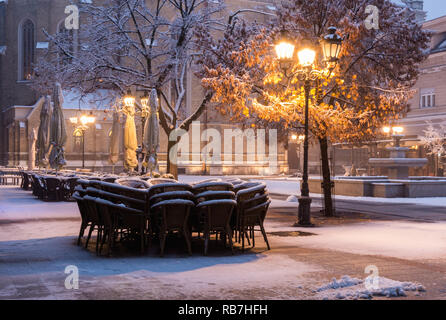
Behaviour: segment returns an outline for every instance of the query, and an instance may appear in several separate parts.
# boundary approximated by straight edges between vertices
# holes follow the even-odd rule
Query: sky
[[[430,20],[446,15],[446,0],[424,0],[424,9],[427,13],[427,20]],[[401,4],[403,2],[400,0],[392,0],[393,2]]]
[[[424,10],[427,11],[427,20],[430,20],[446,15],[446,0],[424,0]]]

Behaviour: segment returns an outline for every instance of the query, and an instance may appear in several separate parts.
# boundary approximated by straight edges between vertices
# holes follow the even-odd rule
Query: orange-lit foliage
[[[324,34],[328,26],[335,25],[340,35],[345,37],[339,63],[331,74],[326,73],[320,79],[312,83],[311,97],[309,111],[311,132],[321,138],[328,137],[333,141],[361,142],[373,138],[383,124],[406,113],[408,101],[413,93],[411,88],[417,79],[419,65],[425,58],[429,35],[414,23],[408,11],[397,6],[386,0],[367,1],[340,0],[284,1],[278,11],[278,17],[268,26],[251,25],[241,22],[229,26],[221,39],[214,40],[202,29],[201,48],[212,48],[213,56],[209,56],[200,62],[205,66],[201,74],[203,87],[215,91],[213,99],[220,111],[238,121],[253,122],[260,120],[292,127],[296,127],[303,123],[304,92],[302,82],[295,77],[287,77],[274,56],[273,43],[282,29],[286,30],[296,41],[297,47],[304,38],[315,48],[319,48],[318,41]],[[380,30],[367,30],[364,25],[365,7],[370,4],[375,5],[380,9]],[[294,65],[286,73],[291,75],[300,66]],[[319,58],[323,54],[318,50]]]

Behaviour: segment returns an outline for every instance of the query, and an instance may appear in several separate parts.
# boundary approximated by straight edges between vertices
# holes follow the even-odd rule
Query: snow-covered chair
[[[228,182],[221,181],[217,181],[215,182],[205,182],[197,184],[193,186],[193,191],[195,194],[199,194],[206,191],[233,191],[234,188],[232,184]]]
[[[154,178],[146,180],[152,185],[156,185],[168,183],[178,183],[178,181],[174,179],[164,178]]]
[[[208,179],[202,180],[191,183],[192,186],[204,183],[211,182],[220,182],[223,180],[220,178],[210,178]]]
[[[148,199],[149,189],[139,189],[126,186],[115,183],[111,183],[100,181],[102,182],[99,182],[97,187],[95,186],[96,188],[113,193],[126,196],[131,198],[140,199],[138,200],[148,201]]]
[[[86,205],[82,196],[80,196],[78,192],[75,192],[72,197],[77,202],[79,211],[81,216],[81,223],[80,230],[77,242],[78,247],[79,246],[82,238],[86,229],[90,226],[90,222],[88,218],[88,215]]]
[[[231,217],[236,206],[236,201],[229,199],[218,199],[214,200],[204,201],[198,204],[197,208],[201,213],[203,228],[203,233],[205,241],[204,250],[204,255],[207,255],[209,242],[211,234],[215,233],[218,240],[218,233],[222,234],[221,238],[226,242],[227,237],[233,254],[232,231],[230,224]]]
[[[147,218],[143,211],[128,207],[122,204],[117,204],[110,201],[99,198],[96,198],[95,202],[100,212],[103,223],[103,227],[100,231],[99,239],[101,243],[99,250],[100,254],[102,251],[103,245],[107,239],[108,245],[108,254],[110,254],[113,242],[118,232],[121,234],[125,230],[140,237],[140,249],[142,254],[145,250],[146,238],[146,224]]]
[[[167,235],[176,231],[183,235],[186,242],[189,254],[192,255],[191,246],[191,238],[188,221],[191,210],[194,206],[194,202],[182,199],[174,199],[170,200],[165,200],[157,203],[151,207],[151,212],[156,213],[158,217],[159,236],[161,249],[159,254],[163,257]]]
[[[265,218],[269,207],[270,202],[265,183],[259,182],[249,188],[239,190],[236,195],[237,207],[237,212],[235,218],[232,220],[238,236],[238,242],[242,241],[242,250],[244,250],[245,244],[244,246],[245,237],[250,244],[250,239],[252,239],[253,248],[255,245],[254,231],[261,231],[269,251],[270,248],[266,233],[263,224]],[[260,227],[260,230],[255,230],[256,226]]]
[[[163,193],[173,191],[192,191],[192,187],[188,184],[182,183],[162,183],[160,184],[152,185],[149,189],[148,191],[149,195],[149,199],[154,195],[158,194],[159,193]]]
[[[151,184],[151,183],[148,182],[138,178],[123,178],[115,180],[115,183],[125,186],[138,189],[146,189],[150,188]]]

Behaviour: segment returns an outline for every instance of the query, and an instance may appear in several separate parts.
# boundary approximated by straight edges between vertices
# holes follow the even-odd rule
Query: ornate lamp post
[[[342,44],[342,38],[336,34],[336,27],[329,27],[327,35],[323,37],[320,42],[324,58],[318,67],[315,62],[318,53],[309,46],[303,44],[297,54],[298,60],[297,70],[290,75],[286,75],[286,72],[295,62],[294,56],[295,46],[291,40],[283,34],[281,38],[275,47],[277,58],[280,61],[281,67],[285,69],[285,75],[292,79],[296,78],[304,83],[305,100],[304,139],[304,157],[302,183],[301,196],[299,200],[298,226],[311,226],[310,212],[311,200],[309,196],[308,173],[309,127],[308,123],[309,115],[309,97],[312,84],[317,80],[325,76],[329,76],[334,69],[338,60]]]
[[[93,115],[91,111],[89,115],[84,114],[77,117],[72,117],[71,116],[70,121],[73,125],[77,125],[74,134],[76,136],[81,136],[82,138],[82,167],[84,170],[85,166],[85,131],[89,128],[88,125],[90,124],[94,124],[96,120],[96,119]]]

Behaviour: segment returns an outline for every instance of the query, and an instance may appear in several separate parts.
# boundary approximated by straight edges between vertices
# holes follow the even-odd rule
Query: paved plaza
[[[305,229],[292,227],[295,219],[296,204],[280,200],[285,196],[273,195],[273,203],[266,220],[266,227],[272,250],[267,251],[260,236],[256,238],[256,249],[243,254],[238,249],[234,256],[220,245],[212,244],[207,258],[202,255],[202,242],[193,242],[193,256],[189,257],[179,244],[171,243],[164,258],[158,257],[158,248],[155,244],[146,254],[140,255],[137,249],[119,250],[111,257],[97,257],[94,252],[94,238],[88,250],[75,245],[80,221],[76,203],[50,203],[38,201],[31,194],[16,187],[0,187],[0,299],[321,299],[362,298],[357,295],[349,296],[349,292],[336,290],[332,278],[364,279],[369,275],[364,273],[367,266],[376,266],[384,284],[387,280],[419,286],[420,290],[406,290],[405,295],[391,299],[446,299],[446,223],[443,222],[446,210],[438,206],[410,205],[399,210],[391,210],[392,204],[373,206],[363,202],[356,203],[357,212],[340,211],[340,217],[327,219],[319,215],[316,198],[312,213],[317,227]],[[75,266],[79,271],[79,289],[66,289],[66,266]],[[364,283],[348,287],[360,292],[365,290]],[[344,208],[349,203],[345,201],[337,201],[337,206]],[[388,299],[384,296],[374,295],[373,299]],[[390,207],[391,214],[385,214]]]

